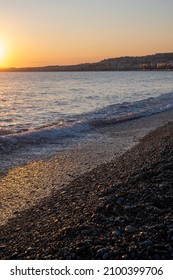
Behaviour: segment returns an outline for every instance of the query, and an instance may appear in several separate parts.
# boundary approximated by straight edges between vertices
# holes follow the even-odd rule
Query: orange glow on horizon
[[[147,34],[149,42],[145,40],[145,37],[141,39],[140,34],[136,31],[129,38],[128,34],[116,32],[110,44],[110,38],[106,38],[100,34],[95,38],[91,31],[90,37],[84,36],[80,38],[79,34],[76,38],[67,37],[66,39],[61,33],[58,38],[52,36],[49,38],[48,34],[41,34],[37,36],[32,31],[29,38],[23,37],[23,33],[17,31],[12,34],[8,29],[7,35],[0,40],[0,68],[7,68],[14,67],[18,68],[23,67],[38,67],[50,65],[73,65],[83,63],[91,63],[98,62],[104,59],[126,56],[142,56],[164,52],[173,52],[170,47],[172,38],[166,41],[159,41],[159,37],[155,34],[156,37],[152,38],[152,32]]]
[[[9,46],[10,46],[10,43],[6,40],[3,38],[2,40],[0,37],[0,68],[6,68],[10,67],[10,66],[13,56]]]
[[[5,58],[5,48],[4,44],[0,42],[0,67],[2,65],[3,67],[3,63]]]
[[[73,53],[71,55],[67,53],[66,55],[64,54],[61,56],[54,54],[50,55],[50,53],[38,52],[35,57],[36,50],[35,52],[30,52],[26,51],[26,53],[21,51],[15,53],[13,49],[13,53],[4,48],[4,46],[0,45],[0,68],[8,68],[13,67],[17,68],[28,67],[39,67],[51,65],[74,65],[84,63],[93,63],[98,62],[104,59],[120,57],[125,56],[143,56],[163,52],[172,52],[172,50],[163,48],[162,50],[158,49],[146,49],[145,51],[141,50],[140,51],[132,50],[127,51],[125,50],[112,52],[98,53],[91,55],[90,53],[86,55],[82,53],[81,56],[78,52],[78,56]]]
[[[125,56],[141,56],[158,53],[173,52],[173,43],[172,29],[173,21],[172,13],[173,5],[173,1],[169,0],[162,1],[150,0],[130,0],[116,1],[92,0],[82,1],[78,0],[72,1],[24,1],[14,0],[12,1],[2,1],[1,6],[2,13],[0,19],[0,68],[21,67],[34,67],[52,65],[71,65],[83,63],[96,62],[104,59]]]

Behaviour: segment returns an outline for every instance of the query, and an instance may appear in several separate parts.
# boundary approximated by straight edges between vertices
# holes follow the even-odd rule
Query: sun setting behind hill
[[[103,274],[123,277],[130,275],[130,280],[146,276],[161,280],[172,280],[171,266],[164,260],[173,260],[173,65],[173,38],[172,34],[173,20],[173,0],[40,0],[0,0],[0,260],[9,260],[8,265],[1,264],[0,279],[9,279],[9,275],[38,275],[42,276],[57,275],[61,278],[61,265],[57,260],[72,261],[75,267],[83,267],[80,274],[66,275],[66,280],[78,276],[77,280],[86,276],[84,266],[78,266],[80,260],[87,260],[94,269],[93,280],[102,279]],[[57,274],[52,274],[53,262],[45,265],[51,267],[51,274],[47,273],[48,268],[36,269],[29,262],[24,267],[16,261],[27,260],[56,260]],[[103,260],[108,267],[101,266],[96,268],[94,260]],[[119,267],[119,260],[134,260],[129,263]],[[137,265],[136,260],[148,260]],[[14,269],[11,260],[15,260]]]

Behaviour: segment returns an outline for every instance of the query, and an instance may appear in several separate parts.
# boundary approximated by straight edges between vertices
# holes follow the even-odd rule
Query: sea
[[[10,145],[17,146],[27,145],[54,144],[60,149],[72,143],[81,143],[85,141],[94,140],[95,135],[93,132],[97,127],[107,126],[126,121],[162,112],[173,108],[173,71],[139,71],[111,72],[107,71],[105,72],[33,72],[0,73],[0,147],[6,148]]]

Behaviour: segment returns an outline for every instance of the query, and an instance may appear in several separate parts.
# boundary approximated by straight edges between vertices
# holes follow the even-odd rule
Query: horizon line
[[[104,58],[98,61],[92,62],[83,62],[75,64],[71,64],[63,65],[55,64],[35,66],[26,66],[18,67],[14,66],[4,67],[0,67],[0,70],[10,70],[27,69],[37,69],[41,68],[56,67],[70,67],[84,65],[97,64],[104,61],[117,59],[124,58],[140,58],[159,55],[168,54],[173,54],[173,52],[158,52],[150,54],[144,55],[125,55],[114,57],[112,57]]]

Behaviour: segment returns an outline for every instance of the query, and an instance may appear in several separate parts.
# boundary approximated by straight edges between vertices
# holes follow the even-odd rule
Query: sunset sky
[[[105,58],[116,57],[128,55],[145,55],[160,52],[173,52],[173,38],[172,34],[173,26],[173,0],[0,0],[0,67],[15,67],[34,66],[75,64],[83,62],[91,62],[98,61]]]

